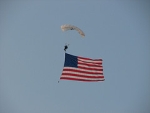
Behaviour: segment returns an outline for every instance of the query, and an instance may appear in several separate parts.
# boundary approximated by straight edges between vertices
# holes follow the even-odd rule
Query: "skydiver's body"
[[[64,50],[65,52],[67,48],[68,50],[68,45],[66,45],[64,46]]]

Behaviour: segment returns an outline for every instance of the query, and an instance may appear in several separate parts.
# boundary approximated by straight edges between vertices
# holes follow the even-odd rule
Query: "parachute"
[[[85,36],[84,32],[80,29],[77,27],[72,25],[66,24],[67,25],[62,25],[61,27],[62,31],[73,30],[79,31],[78,32],[83,38]]]

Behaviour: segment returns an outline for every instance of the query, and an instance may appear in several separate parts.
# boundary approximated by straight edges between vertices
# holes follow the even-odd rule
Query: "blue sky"
[[[117,0],[98,0],[93,1],[89,0],[85,1],[55,1],[41,0],[19,1],[16,0],[12,1],[0,1],[0,113],[63,113],[61,112],[69,113],[150,113],[150,81],[150,17],[150,1],[134,0],[119,1]],[[63,80],[58,83],[58,81],[62,71],[64,60],[64,53],[63,48],[66,42],[70,44],[67,52],[74,55],[92,58],[102,58],[103,61],[105,80],[104,82],[85,82],[65,81]],[[71,24],[77,26],[83,30],[86,36],[83,39],[77,32],[73,31],[61,32],[60,26],[64,24]]]

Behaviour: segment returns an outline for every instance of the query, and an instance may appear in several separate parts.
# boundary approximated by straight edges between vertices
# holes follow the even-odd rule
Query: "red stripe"
[[[78,70],[72,69],[65,69],[67,68],[63,69],[63,71],[71,71],[69,72],[73,71],[71,72],[77,72],[87,74],[104,74],[101,72],[95,72],[97,71],[94,72],[90,71],[92,72]]]
[[[80,66],[78,66],[78,68],[88,70],[92,70],[99,71],[103,71],[103,69],[102,68],[96,69],[98,68],[91,68]]]
[[[90,63],[97,64],[101,64],[103,62],[101,61],[90,61],[82,60],[78,59],[78,61],[86,63]]]
[[[86,62],[79,60],[78,59],[78,63],[81,63],[94,65],[102,65],[102,62]]]
[[[78,56],[78,58],[86,60],[97,61],[102,61],[102,59],[94,59],[86,58]]]
[[[80,81],[93,82],[100,81],[104,81],[106,79],[102,80],[87,80],[83,79],[71,78],[66,77],[62,77],[59,79],[70,80]]]
[[[89,60],[78,58],[79,61],[86,62],[99,63],[103,61],[99,60]]]
[[[89,76],[77,74],[67,73],[63,72],[65,73],[62,73],[62,78],[63,76],[64,75],[69,77],[70,76],[82,77],[87,78],[104,78],[104,76],[103,75],[93,76],[95,75]]]
[[[79,64],[92,67],[101,67],[101,64],[97,64],[93,63],[95,64],[87,63],[78,62],[78,64]]]

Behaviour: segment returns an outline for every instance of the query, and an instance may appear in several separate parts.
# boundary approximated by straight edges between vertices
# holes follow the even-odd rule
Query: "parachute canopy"
[[[83,38],[85,36],[84,32],[82,30],[75,26],[67,24],[61,26],[62,31],[73,30],[79,31],[78,32]]]

